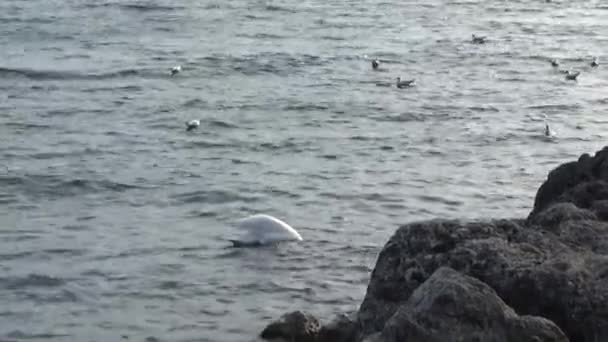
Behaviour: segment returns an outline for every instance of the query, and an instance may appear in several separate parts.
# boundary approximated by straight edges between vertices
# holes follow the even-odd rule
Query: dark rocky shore
[[[552,171],[537,192],[533,209],[528,218],[477,222],[463,222],[451,220],[436,220],[407,224],[399,228],[382,249],[372,274],[363,303],[354,317],[343,316],[324,326],[311,314],[300,312],[289,313],[267,326],[261,334],[264,339],[280,338],[292,342],[564,342],[608,342],[608,146],[591,157],[585,153],[576,161],[563,164]]]

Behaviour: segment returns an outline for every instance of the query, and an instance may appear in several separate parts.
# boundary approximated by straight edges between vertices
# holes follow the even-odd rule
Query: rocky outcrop
[[[454,221],[435,221],[411,224],[401,227],[389,241],[380,254],[371,278],[365,298],[359,310],[359,335],[364,336],[381,330],[386,322],[423,282],[440,267],[447,266],[483,281],[496,291],[503,300],[520,314],[541,316],[553,321],[567,334],[571,341],[589,342],[608,339],[608,243],[608,226],[603,222],[591,220],[586,216],[572,215],[570,206],[548,208],[555,217],[545,213],[547,222],[552,222],[552,226],[526,226],[523,221],[511,220],[465,223]],[[572,218],[557,223],[557,217]]]
[[[320,341],[343,342],[347,342],[351,341],[355,338],[356,326],[355,322],[349,316],[345,315],[338,316],[337,318],[328,324],[321,326],[319,321],[315,317],[310,314],[299,311],[295,311],[284,315],[278,320],[267,326],[262,332],[260,337],[269,340],[281,340],[289,342],[315,342]]]
[[[260,336],[261,337],[268,340],[278,339],[282,339],[289,342],[316,342],[321,327],[319,322],[315,317],[310,314],[299,311],[295,311],[284,315],[277,321],[270,324],[263,330]]]
[[[548,178],[541,186],[536,194],[533,211],[530,216],[533,216],[553,204],[562,202],[569,202],[574,204],[578,207],[588,209],[593,207],[595,202],[599,201],[608,200],[608,146],[591,157],[587,154],[580,155],[578,161],[562,164],[550,172]]]
[[[518,316],[513,309],[507,306],[489,286],[474,278],[463,275],[447,267],[441,267],[416,289],[408,299],[385,324],[380,334],[374,339],[379,342],[448,342],[471,341],[514,342],[566,342],[567,338],[555,324],[543,318],[530,316]]]
[[[318,339],[319,342],[325,341],[340,342],[348,342],[352,341],[355,337],[356,331],[356,322],[350,317],[346,315],[337,316],[333,321],[328,324],[323,326],[319,332]]]
[[[464,222],[453,220],[438,220],[410,223],[399,228],[382,249],[372,274],[364,300],[359,309],[353,336],[345,341],[405,341],[409,342],[422,341],[448,341],[459,336],[463,337],[460,341],[567,341],[559,333],[560,328],[571,342],[587,342],[608,341],[608,146],[592,157],[585,154],[578,161],[564,164],[551,171],[548,178],[539,189],[535,199],[534,208],[526,219],[494,220],[479,222]],[[437,309],[444,299],[441,294],[445,288],[437,284],[443,284],[459,295],[462,300],[469,298],[475,305],[460,302],[464,307],[448,318],[442,310],[430,309],[425,311],[413,303],[417,298]],[[483,296],[476,292],[469,277],[475,278],[493,290],[503,302],[520,315],[537,317],[519,317],[496,302],[496,298],[483,291]],[[476,335],[474,321],[482,327],[499,327],[500,335]],[[496,309],[483,320],[474,318],[475,309],[488,310],[489,305]],[[455,272],[467,280],[467,286],[454,287]],[[519,325],[524,335],[513,336],[509,327]],[[454,272],[440,271],[449,266]],[[507,318],[503,320],[498,313],[502,311]],[[322,340],[317,333],[317,342],[332,341]],[[451,324],[451,330],[441,330]]]

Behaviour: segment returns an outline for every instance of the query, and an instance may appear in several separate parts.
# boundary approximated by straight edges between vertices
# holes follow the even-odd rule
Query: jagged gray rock
[[[355,336],[356,330],[356,322],[350,317],[346,315],[340,315],[327,325],[323,325],[319,333],[318,338],[318,342],[349,342],[353,340]]]
[[[277,339],[282,339],[289,342],[316,342],[321,326],[318,320],[311,314],[300,311],[295,311],[284,315],[277,321],[270,324],[264,329],[260,335],[260,337],[268,340]]]
[[[550,172],[547,179],[540,187],[536,195],[533,210],[530,215],[531,217],[548,207],[552,204],[562,202],[570,202],[574,204],[578,207],[587,209],[593,206],[594,201],[608,200],[608,146],[597,152],[592,158],[587,154],[581,155],[577,161],[565,163],[559,166]]]
[[[421,285],[415,290],[409,298],[386,323],[377,341],[388,342],[463,342],[467,341],[494,342],[567,342],[566,336],[555,324],[543,318],[531,316],[518,316],[513,309],[506,305],[489,286],[474,278],[462,274],[450,268],[442,267],[437,270]]]

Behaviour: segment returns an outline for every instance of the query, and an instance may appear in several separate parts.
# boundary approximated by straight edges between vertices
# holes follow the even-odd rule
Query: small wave
[[[145,4],[135,3],[128,3],[126,4],[118,2],[101,2],[99,3],[88,3],[82,6],[89,8],[111,7],[115,7],[122,10],[135,11],[142,12],[159,11],[163,12],[179,10],[185,9],[187,7],[179,6],[171,6],[161,5],[149,3]]]
[[[397,115],[377,116],[373,116],[372,119],[377,121],[384,122],[422,122],[426,120],[426,116],[422,114],[416,113],[403,113]]]
[[[581,106],[580,105],[575,103],[576,104],[554,104],[538,105],[528,106],[527,109],[539,110],[551,112],[562,112],[575,111],[580,110]]]
[[[275,12],[282,12],[295,13],[296,11],[297,10],[293,9],[276,5],[266,5],[265,8],[265,10]]]
[[[244,18],[250,20],[267,20],[271,18],[271,17],[266,16],[262,16],[256,15],[249,13],[243,15]]]
[[[239,56],[227,55],[213,55],[200,58],[202,64],[208,64],[212,65],[214,70],[219,70],[228,68],[246,75],[254,75],[268,73],[287,76],[297,72],[299,68],[311,66],[318,66],[328,62],[327,60],[321,58],[320,56],[305,54],[273,53],[267,52],[263,53]]]
[[[225,143],[208,141],[193,141],[195,142],[190,142],[185,146],[188,148],[197,148],[195,149],[202,148],[226,148],[231,147],[234,145]]]
[[[168,280],[170,281],[163,281],[158,284],[158,288],[162,290],[173,290],[182,288],[186,285],[183,285],[181,282],[173,280]]]
[[[20,330],[13,330],[6,335],[6,337],[10,338],[25,339],[48,339],[63,338],[71,336],[67,334],[44,333],[26,333]],[[11,341],[7,341],[5,342],[9,342]]]
[[[47,129],[52,128],[52,126],[43,124],[26,123],[14,122],[9,122],[4,124],[6,126],[18,129]]]
[[[0,278],[0,286],[6,289],[21,289],[29,287],[56,287],[61,286],[65,284],[65,280],[55,277],[46,275],[36,274],[30,274],[24,277],[10,277]]]
[[[232,123],[226,121],[218,120],[213,120],[208,122],[208,125],[212,127],[227,128],[238,128],[238,126]]]
[[[115,182],[107,180],[92,180],[80,179],[66,180],[60,176],[48,175],[26,175],[19,177],[8,177],[0,176],[0,185],[11,186],[18,186],[20,190],[27,194],[38,196],[42,194],[54,197],[54,196],[61,197],[70,196],[88,193],[93,193],[107,191],[122,192],[127,190],[140,188],[140,187],[123,183]]]
[[[199,98],[194,98],[196,99],[191,99],[182,104],[182,107],[187,108],[200,108],[205,106],[206,104],[207,103],[203,100]]]
[[[106,92],[110,91],[111,92],[115,91],[124,92],[138,92],[143,90],[143,87],[135,85],[125,85],[127,86],[109,87],[103,87],[89,88],[83,89],[80,91],[87,93]]]
[[[81,73],[70,71],[46,70],[38,70],[23,68],[6,68],[0,67],[0,76],[4,78],[15,77],[23,77],[32,80],[42,81],[45,80],[101,80],[118,78],[135,76],[141,74],[143,70],[127,69],[104,73],[91,74]]]
[[[264,33],[257,33],[253,34],[241,34],[236,36],[240,37],[249,38],[261,39],[265,39],[276,40],[284,39],[287,37],[281,35]]]
[[[0,261],[4,261],[15,260],[25,258],[32,256],[35,252],[19,252],[17,253],[12,253],[0,254]]]
[[[330,108],[328,106],[312,103],[308,103],[304,104],[290,104],[283,108],[283,110],[288,111],[322,111],[327,110]]]
[[[222,317],[226,316],[230,314],[230,311],[228,310],[223,310],[213,311],[208,308],[204,309],[202,309],[201,308],[200,313],[208,316],[218,317]]]
[[[335,41],[343,41],[347,39],[345,37],[329,36],[321,36],[320,38],[324,40]]]
[[[184,193],[172,196],[176,200],[181,203],[207,203],[218,204],[236,202],[242,202],[255,201],[260,199],[256,196],[246,196],[232,192],[228,191],[219,190],[215,190],[207,191],[202,190],[198,191]]]
[[[270,142],[264,142],[257,146],[252,146],[250,150],[257,151],[261,151],[268,150],[273,151],[296,152],[302,152],[306,150],[314,150],[314,147],[310,144],[299,144],[289,139],[283,141],[278,143]]]
[[[81,249],[57,248],[53,248],[55,249],[46,249],[41,251],[42,253],[52,255],[73,256],[81,256],[85,254],[87,250]]]
[[[460,206],[464,204],[462,201],[454,200],[450,200],[442,197],[427,195],[420,195],[415,197],[425,202],[438,203],[447,204],[445,205],[454,206]]]
[[[285,197],[293,199],[297,199],[303,197],[299,194],[279,189],[274,188],[270,188],[272,189],[268,189],[264,192],[272,196],[274,196]]]

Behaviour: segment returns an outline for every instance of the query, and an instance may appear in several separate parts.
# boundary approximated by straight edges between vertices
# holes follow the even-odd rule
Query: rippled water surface
[[[608,64],[590,68],[592,56],[608,61],[608,5],[601,1],[392,1],[278,0],[274,1],[154,0],[5,0],[0,2],[0,279],[0,337],[44,341],[105,341],[157,339],[161,341],[252,341],[266,323],[289,309],[305,309],[327,319],[336,313],[355,310],[363,296],[378,251],[400,223],[437,217],[465,218],[526,216],[536,189],[553,166],[604,146],[608,133]],[[226,249],[236,219],[261,211],[288,221],[305,237],[302,243],[255,249]],[[547,61],[558,57],[562,68],[583,71],[578,82],[570,82]],[[395,77],[416,78],[417,86],[405,89],[394,88]],[[202,121],[200,129],[186,133],[184,122],[196,118]],[[558,138],[545,140],[543,114]],[[488,44],[471,44],[472,33],[489,36]],[[370,58],[381,58],[383,70],[371,71]],[[183,72],[171,78],[169,68],[181,63]]]

